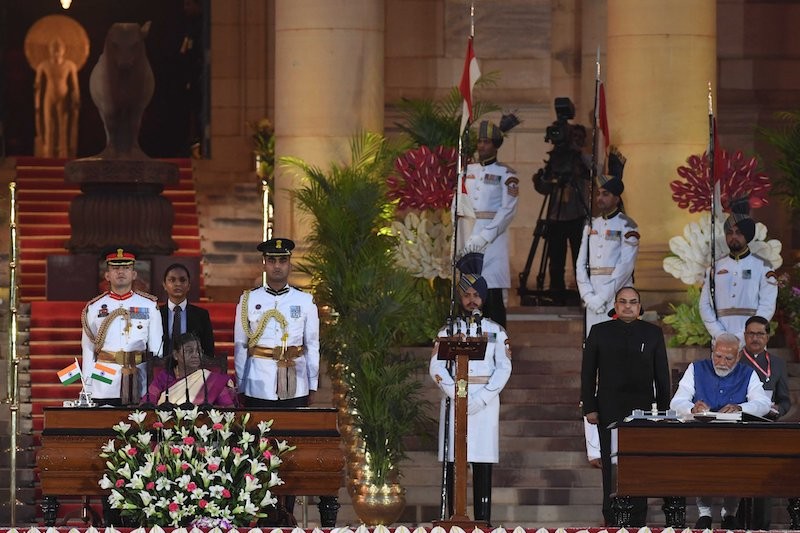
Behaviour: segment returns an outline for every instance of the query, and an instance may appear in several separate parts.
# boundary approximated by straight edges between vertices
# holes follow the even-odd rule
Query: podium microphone
[[[481,309],[477,308],[472,311],[472,318],[474,323],[476,323],[476,335],[481,337],[482,333],[482,314]]]

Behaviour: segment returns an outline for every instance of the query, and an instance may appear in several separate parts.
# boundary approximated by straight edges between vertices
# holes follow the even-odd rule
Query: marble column
[[[384,92],[384,0],[275,0],[275,105],[276,157],[293,156],[326,170],[332,161],[344,162],[349,154],[349,142],[352,136],[361,131],[383,132]],[[291,194],[301,183],[293,169],[276,168],[276,209],[275,234],[289,235],[301,242],[308,226],[294,204]]]
[[[673,203],[669,182],[677,178],[676,169],[692,154],[702,153],[708,144],[708,109],[707,88],[710,81],[716,88],[716,0],[608,0],[606,91],[611,139],[629,160],[625,169],[625,192],[623,196],[627,212],[637,221],[642,237],[636,271],[636,285],[646,290],[683,290],[683,284],[662,270],[662,259],[668,252],[668,239],[681,233],[684,226],[692,217]]]

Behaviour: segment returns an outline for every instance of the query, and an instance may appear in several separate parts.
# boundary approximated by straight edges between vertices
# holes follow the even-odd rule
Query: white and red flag
[[[473,121],[472,92],[475,83],[480,76],[480,70],[473,49],[473,37],[469,37],[466,56],[461,80],[459,85],[459,89],[463,99],[461,124],[459,132],[459,135],[463,134],[466,127]]]

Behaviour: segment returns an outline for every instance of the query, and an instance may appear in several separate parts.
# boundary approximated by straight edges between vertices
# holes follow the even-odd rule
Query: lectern
[[[438,339],[439,344],[438,359],[442,360],[455,361],[456,374],[455,379],[456,389],[454,411],[454,512],[448,521],[434,521],[434,525],[448,529],[456,525],[469,532],[475,527],[488,527],[487,522],[470,520],[466,514],[467,433],[468,378],[469,360],[484,359],[488,336],[469,337],[462,335],[457,335]],[[443,460],[448,460],[444,455]]]

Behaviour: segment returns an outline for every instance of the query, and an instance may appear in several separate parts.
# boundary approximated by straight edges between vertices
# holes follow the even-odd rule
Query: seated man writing
[[[167,369],[156,376],[142,399],[142,404],[155,402],[160,405],[164,403],[181,404],[189,402],[198,405],[210,404],[216,407],[237,407],[237,393],[230,376],[205,369],[203,363],[205,358],[199,340],[194,334],[186,333],[180,337],[167,361]]]
[[[723,413],[742,412],[764,417],[769,411],[771,404],[770,397],[765,393],[761,381],[750,366],[743,364],[738,364],[741,358],[740,341],[736,335],[729,333],[721,333],[714,341],[711,358],[697,361],[689,365],[670,404],[670,408],[676,410],[680,417],[712,411]],[[725,497],[721,512],[723,529],[737,529],[735,515],[738,498]],[[697,497],[699,519],[695,525],[695,529],[709,529],[712,523],[710,502],[703,498]]]

